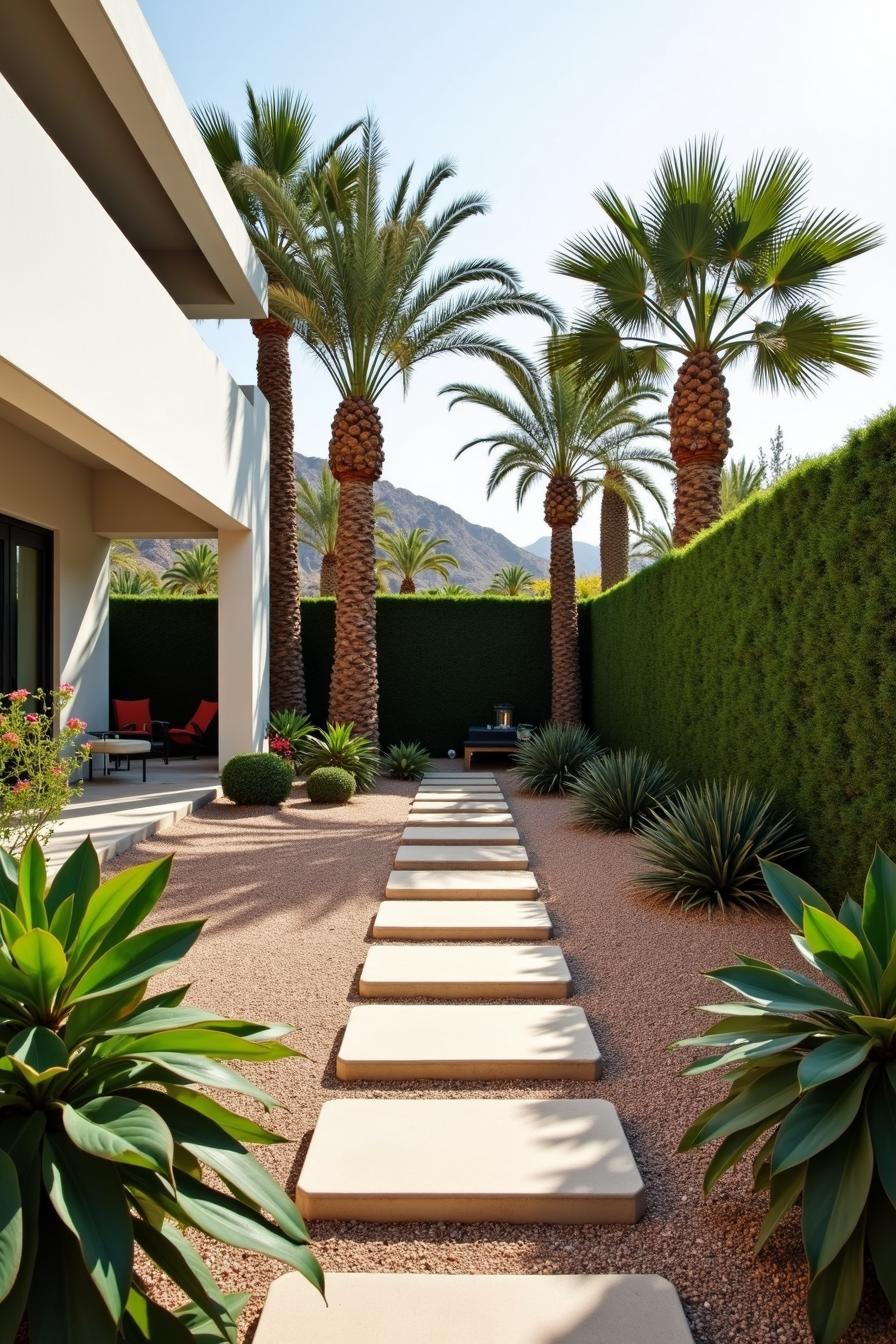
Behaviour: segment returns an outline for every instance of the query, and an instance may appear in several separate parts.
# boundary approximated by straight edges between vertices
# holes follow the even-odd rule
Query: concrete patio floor
[[[221,794],[217,759],[211,758],[192,760],[173,760],[167,765],[159,758],[147,760],[147,780],[143,784],[140,762],[135,760],[131,769],[113,769],[107,776],[95,769],[94,779],[86,783],[80,797],[66,808],[59,824],[45,848],[49,870],[54,870],[90,834],[102,863],[155,833],[165,830]]]

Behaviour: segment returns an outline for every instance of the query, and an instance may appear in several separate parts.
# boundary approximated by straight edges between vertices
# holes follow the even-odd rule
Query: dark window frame
[[[11,516],[0,514],[0,692],[16,689],[19,684],[17,672],[18,658],[18,617],[15,584],[16,573],[15,558],[17,546],[23,545],[37,550],[42,556],[41,586],[39,683],[46,691],[53,687],[54,567],[54,540],[52,532]]]

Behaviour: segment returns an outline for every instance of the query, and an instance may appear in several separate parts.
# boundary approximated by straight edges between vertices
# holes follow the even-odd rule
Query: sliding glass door
[[[19,687],[50,689],[52,684],[52,534],[0,514],[0,694]]]

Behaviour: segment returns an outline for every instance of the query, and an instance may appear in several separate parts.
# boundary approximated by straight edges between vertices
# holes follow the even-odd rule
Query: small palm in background
[[[340,487],[327,464],[321,469],[317,485],[303,478],[296,480],[296,507],[298,540],[321,556],[319,590],[320,596],[336,596],[336,552]],[[377,503],[374,507],[374,516],[377,521],[391,522],[391,512],[386,505]]]
[[[175,563],[163,573],[161,582],[164,590],[171,593],[183,595],[202,595],[218,593],[218,557],[216,552],[209,544],[202,542],[191,548],[175,549]]]
[[[424,529],[417,527],[406,532],[398,529],[391,531],[378,530],[375,535],[376,544],[384,554],[376,560],[376,569],[379,576],[392,575],[400,580],[400,594],[412,594],[416,592],[416,580],[426,573],[432,573],[445,580],[451,569],[458,567],[458,561],[451,553],[443,549],[448,545],[447,539],[430,537]]]
[[[749,462],[744,458],[727,461],[721,473],[721,512],[723,517],[753,495],[761,491],[765,485],[765,470],[761,464]]]
[[[514,597],[532,594],[532,587],[535,576],[520,565],[512,565],[503,568],[496,573],[486,593]]]
[[[604,592],[628,576],[630,547],[629,542],[630,520],[640,529],[646,521],[640,496],[647,495],[663,508],[665,500],[662,490],[650,473],[651,466],[668,472],[674,469],[667,449],[638,442],[645,437],[668,438],[666,415],[651,415],[637,419],[604,435],[595,442],[589,453],[591,475],[584,483],[583,504],[600,492],[601,500],[600,529],[600,575]]]

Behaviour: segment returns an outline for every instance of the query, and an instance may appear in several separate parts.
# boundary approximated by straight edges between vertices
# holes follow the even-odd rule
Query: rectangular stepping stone
[[[353,1007],[337,1057],[336,1074],[343,1081],[367,1080],[464,1079],[494,1080],[513,1079],[566,1079],[592,1081],[600,1077],[600,1054],[582,1008],[570,1005],[381,1005]]]
[[[454,845],[484,844],[493,845],[518,845],[520,838],[518,830],[512,825],[495,825],[487,827],[465,826],[461,825],[440,827],[420,826],[414,823],[407,826],[402,834],[401,844],[431,844],[447,846]]]
[[[482,783],[496,783],[496,775],[492,772],[476,772],[476,774],[465,774],[455,771],[453,772],[428,772],[419,783],[424,784],[431,782],[447,782],[457,784]]]
[[[482,940],[510,938],[522,941],[542,941],[550,938],[553,931],[547,908],[541,900],[456,901],[389,900],[381,903],[371,932],[375,939],[444,940]]]
[[[487,790],[483,789],[475,790],[452,790],[420,790],[415,796],[415,801],[500,801],[506,806],[506,800],[500,790]]]
[[[528,865],[528,855],[521,845],[465,845],[403,844],[398,848],[393,864],[394,869],[408,868],[503,869],[525,869]]]
[[[435,943],[383,944],[370,947],[360,976],[359,991],[364,998],[550,999],[564,999],[571,993],[571,975],[560,947],[545,943],[537,945],[479,944],[469,942],[461,945]]]
[[[401,870],[390,873],[385,892],[386,899],[422,900],[426,901],[447,900],[480,900],[535,899],[538,895],[537,879],[531,871],[421,870]]]
[[[411,804],[409,814],[413,816],[427,812],[490,813],[503,813],[507,811],[507,802],[503,799],[486,799],[480,800],[445,798],[431,801],[415,799]]]
[[[254,1338],[254,1344],[282,1344],[297,1337],[297,1322],[302,1322],[303,1333],[317,1344],[447,1344],[468,1341],[472,1344],[651,1344],[694,1344],[675,1289],[669,1281],[656,1275],[556,1274],[511,1275],[328,1273],[326,1304],[298,1272],[281,1275],[270,1287]]]
[[[507,812],[476,813],[452,812],[416,812],[412,807],[408,819],[408,825],[433,827],[510,826],[514,825],[512,813]]]
[[[600,1099],[524,1100],[486,1099],[338,1099],[324,1103],[297,1185],[296,1200],[304,1217],[370,1221],[602,1223],[634,1223],[644,1214],[644,1187],[614,1106]]]

